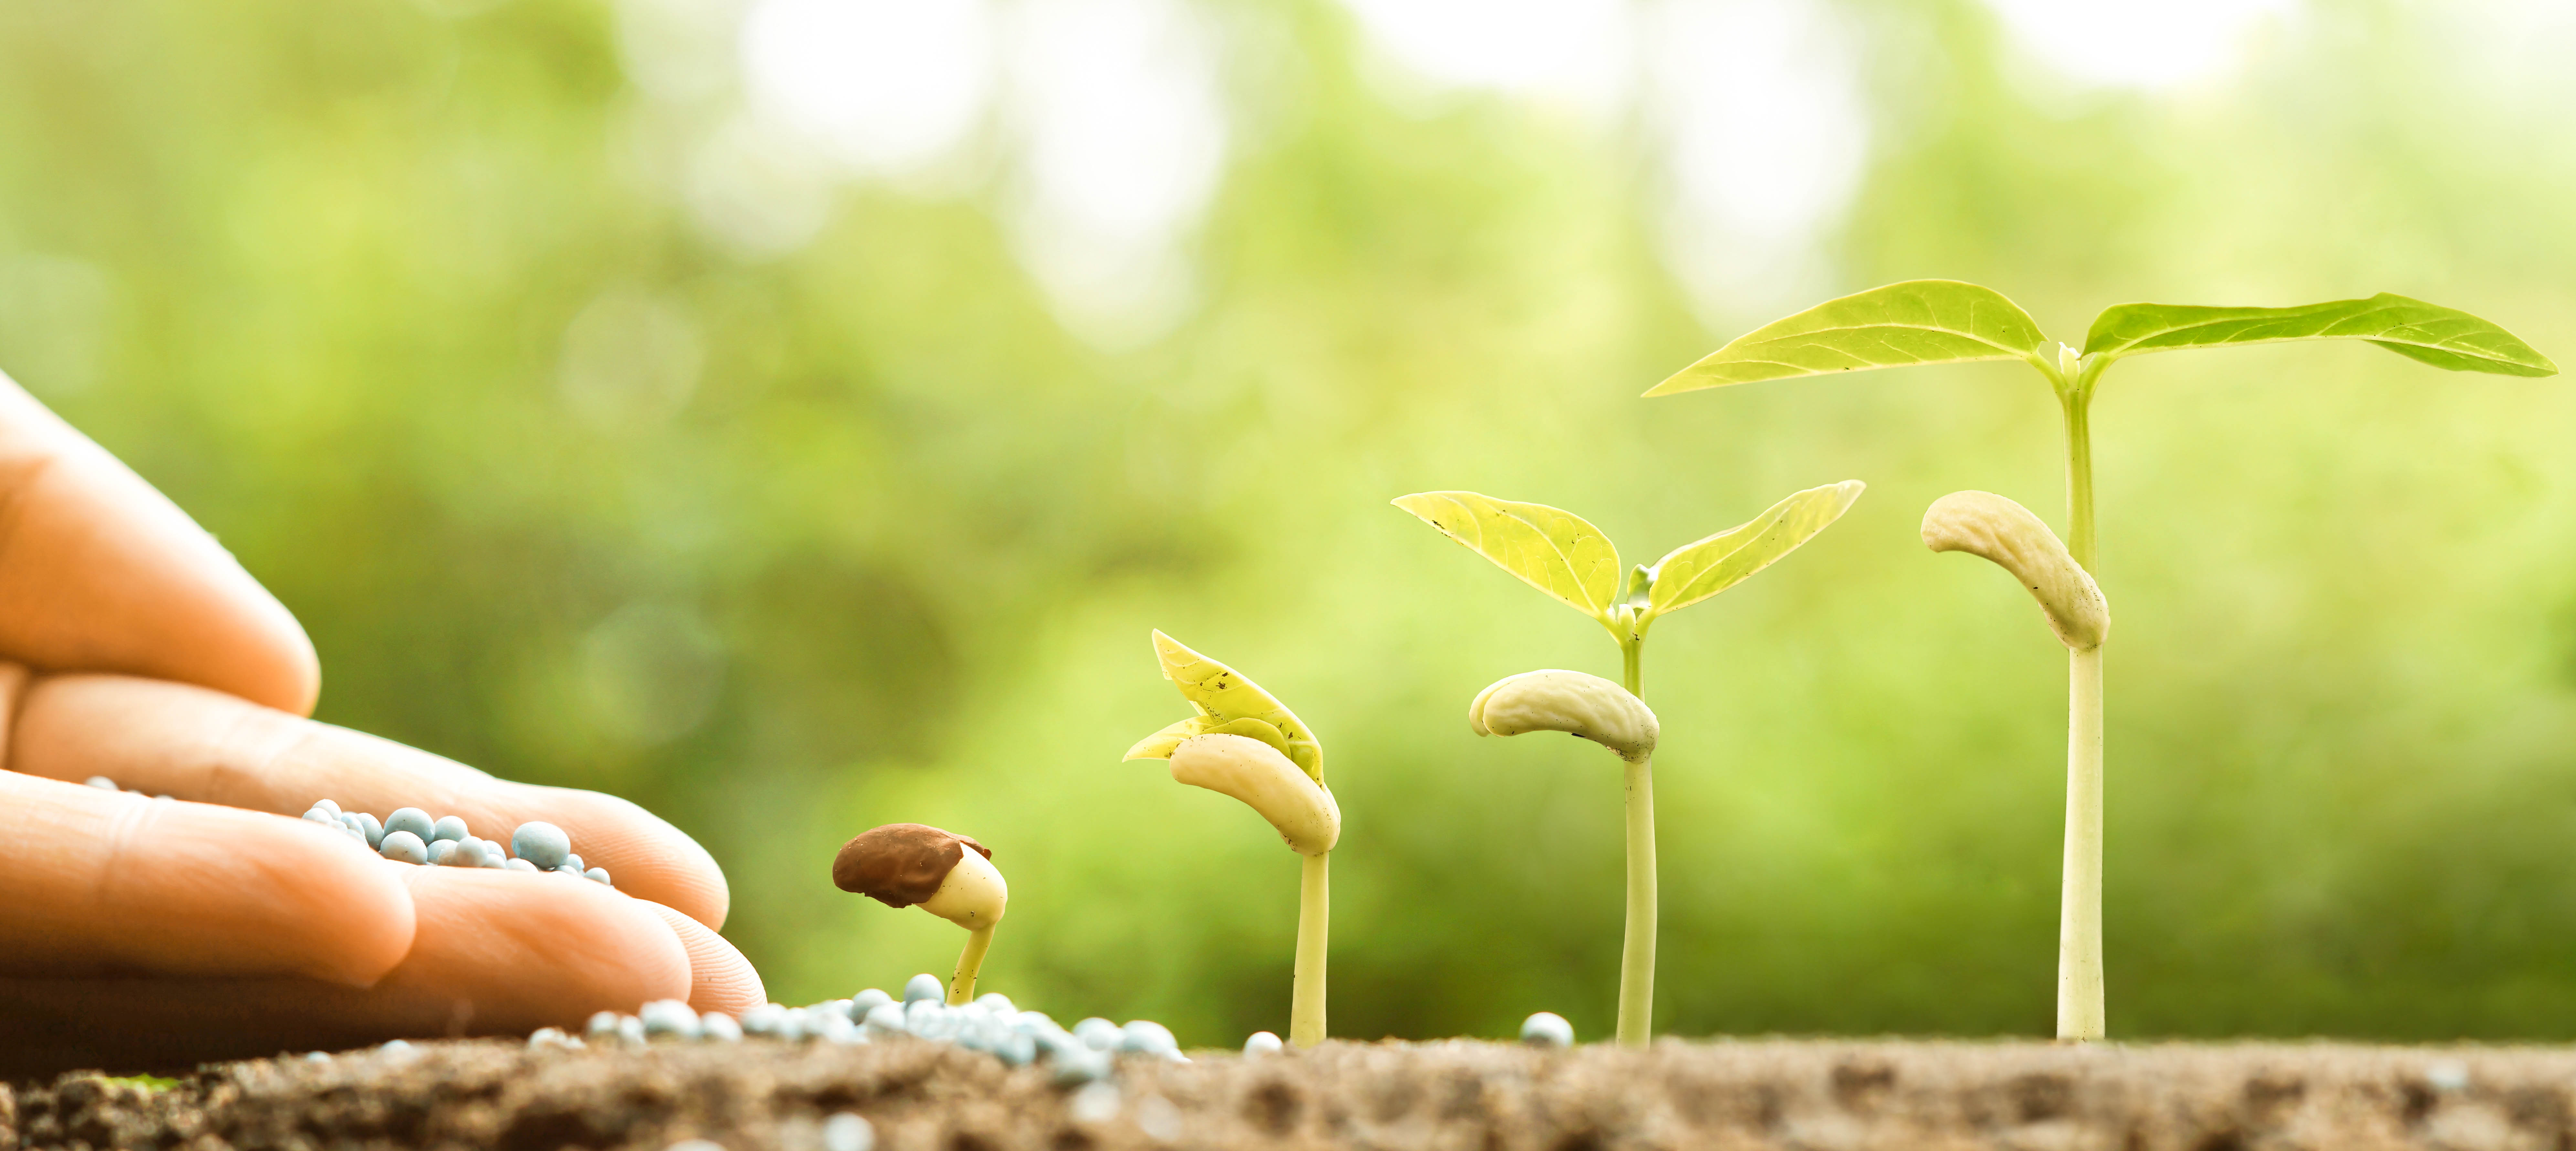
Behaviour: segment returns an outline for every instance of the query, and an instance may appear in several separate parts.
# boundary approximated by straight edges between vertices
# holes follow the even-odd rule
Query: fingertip
[[[697,920],[677,910],[646,901],[639,901],[659,915],[681,942],[691,963],[692,983],[688,1001],[694,1010],[735,1015],[766,1002],[765,988],[756,970],[731,943]]]
[[[539,1026],[579,1023],[598,1010],[633,1011],[645,1001],[688,998],[692,988],[692,965],[688,948],[650,904],[582,879],[556,874],[393,864],[404,871],[422,922],[410,955],[386,985],[438,995],[468,1006],[476,1032],[525,1032]]]

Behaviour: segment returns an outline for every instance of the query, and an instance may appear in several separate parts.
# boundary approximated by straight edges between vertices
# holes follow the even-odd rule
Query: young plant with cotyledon
[[[1641,655],[1650,627],[1662,615],[1710,598],[1782,558],[1839,518],[1859,496],[1865,485],[1851,480],[1794,493],[1745,523],[1673,550],[1656,563],[1623,570],[1617,549],[1603,532],[1579,517],[1550,506],[1501,500],[1466,491],[1424,492],[1397,498],[1394,503],[1523,581],[1594,619],[1610,632],[1622,656],[1621,684],[1582,673],[1546,670],[1509,678],[1484,690],[1471,707],[1471,724],[1481,735],[1543,730],[1567,732],[1608,745],[1623,761],[1626,850],[1626,907],[1615,1036],[1623,1046],[1642,1047],[1650,1040],[1658,910],[1652,764],[1657,722],[1642,702]]]
[[[2355,339],[2444,370],[2528,377],[2555,375],[2552,362],[2503,328],[2465,312],[2392,294],[2290,307],[2220,307],[2134,303],[2112,307],[2095,318],[2081,350],[2059,343],[2051,350],[2032,317],[2006,297],[1986,287],[1950,280],[1918,280],[1888,285],[1826,302],[1741,336],[1644,393],[1649,397],[1762,381],[1880,368],[1990,360],[2022,360],[2050,384],[2063,416],[2069,532],[2064,551],[2089,580],[2099,580],[2090,408],[2100,380],[2110,365],[2132,356],[2161,351],[2324,339]],[[2070,647],[2070,767],[2057,1029],[2060,1039],[2091,1042],[2106,1036],[2100,940],[2102,651],[2098,637],[2090,646]]]
[[[1326,958],[1329,930],[1329,857],[1338,840],[1342,816],[1324,780],[1320,744],[1311,729],[1275,697],[1239,673],[1184,646],[1158,630],[1152,634],[1158,664],[1196,713],[1137,742],[1124,759],[1166,759],[1174,781],[1227,795],[1249,806],[1274,826],[1286,846],[1301,857],[1300,907],[1294,964],[1289,1043],[1310,1048],[1326,1039]]]

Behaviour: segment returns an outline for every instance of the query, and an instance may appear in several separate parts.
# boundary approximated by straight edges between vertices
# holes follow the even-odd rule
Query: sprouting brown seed
[[[846,842],[835,858],[832,875],[835,885],[845,891],[864,895],[897,908],[909,907],[930,900],[969,847],[988,860],[993,854],[974,839],[918,823],[897,823],[871,829]]]

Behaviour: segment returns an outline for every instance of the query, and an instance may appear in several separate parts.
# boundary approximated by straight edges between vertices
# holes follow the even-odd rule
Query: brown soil
[[[821,1119],[851,1109],[874,1121],[879,1151],[1062,1151],[1135,1148],[1455,1148],[1461,1151],[1606,1151],[1613,1148],[1948,1149],[2247,1151],[2276,1148],[2566,1149],[2576,1145],[2576,1051],[2554,1048],[2407,1048],[2301,1045],[2059,1047],[2032,1043],[1765,1041],[1665,1044],[1638,1054],[1601,1046],[1554,1052],[1486,1042],[1334,1044],[1261,1060],[1203,1052],[1195,1063],[1123,1062],[1115,1090],[1082,1095],[1052,1086],[1042,1068],[1008,1070],[991,1057],[916,1041],[851,1047],[739,1044],[543,1052],[493,1040],[424,1043],[408,1058],[367,1051],[316,1064],[288,1058],[212,1065],[162,1090],[82,1073],[0,1090],[0,1151],[42,1148],[330,1151],[394,1148],[560,1151],[565,1148],[664,1148],[683,1138],[709,1138],[732,1150],[819,1151]]]

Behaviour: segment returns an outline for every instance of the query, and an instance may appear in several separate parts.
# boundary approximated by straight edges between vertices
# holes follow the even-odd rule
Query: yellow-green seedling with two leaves
[[[1755,382],[1891,367],[1993,360],[2021,360],[2047,381],[2058,401],[2064,421],[2069,531],[2063,550],[2089,579],[2099,579],[2089,406],[2105,370],[2126,357],[2156,352],[2302,340],[2358,340],[2444,370],[2524,377],[2556,375],[2554,363],[2505,329],[2465,312],[2393,294],[2288,307],[2224,307],[2138,303],[2115,306],[2097,316],[2080,349],[2048,342],[2026,311],[1992,289],[1952,280],[1920,280],[1893,284],[1826,302],[1741,336],[1644,393],[1649,397]],[[2099,955],[2099,835],[2081,835],[2077,798],[2101,795],[2099,721],[2102,709],[2099,642],[2080,648],[2070,638],[2070,805],[2061,947],[2059,1037],[2082,1042],[2105,1035]],[[2088,967],[2077,953],[2088,946],[2094,956]],[[2093,727],[2085,755],[2087,716]]]
[[[1600,742],[1624,761],[1627,900],[1616,1030],[1620,1044],[1641,1047],[1650,1040],[1657,922],[1657,899],[1651,755],[1660,728],[1641,698],[1641,653],[1650,628],[1661,616],[1714,596],[1782,558],[1838,519],[1861,494],[1864,484],[1851,480],[1797,492],[1742,524],[1675,549],[1654,564],[1624,568],[1615,546],[1604,533],[1576,515],[1545,505],[1506,501],[1463,490],[1416,493],[1392,501],[1535,588],[1593,618],[1609,631],[1622,655],[1623,682],[1616,684],[1585,673],[1549,669],[1510,677],[1480,692],[1470,709],[1471,726],[1479,735],[1555,730]]]
[[[1165,759],[1176,782],[1216,791],[1246,804],[1272,824],[1288,847],[1302,857],[1300,913],[1293,976],[1290,1043],[1311,1048],[1326,1038],[1326,957],[1329,929],[1329,858],[1342,825],[1338,805],[1323,778],[1321,747],[1312,730],[1273,695],[1231,668],[1194,651],[1156,629],[1151,636],[1163,677],[1174,682],[1196,714],[1150,735],[1130,748],[1124,759]]]

